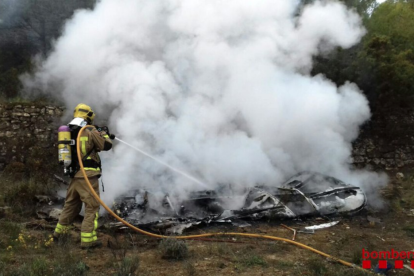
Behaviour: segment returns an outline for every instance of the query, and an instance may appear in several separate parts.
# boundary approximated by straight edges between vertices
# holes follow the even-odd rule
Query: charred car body
[[[244,222],[251,220],[256,220],[264,218],[283,219],[289,219],[308,216],[324,216],[356,213],[364,208],[366,204],[366,196],[360,188],[347,184],[336,178],[312,172],[305,172],[296,175],[288,180],[279,187],[258,186],[251,189],[243,195],[227,195],[222,191],[204,191],[192,193],[188,199],[178,204],[173,205],[168,195],[156,195],[144,190],[131,191],[128,195],[117,199],[113,208],[119,215],[133,225],[147,228],[158,231],[163,230],[167,232],[179,234],[185,229],[195,225],[227,222],[238,226],[249,225]],[[242,196],[243,206],[235,210],[225,208],[227,201],[233,200]],[[113,226],[123,226],[113,222]]]

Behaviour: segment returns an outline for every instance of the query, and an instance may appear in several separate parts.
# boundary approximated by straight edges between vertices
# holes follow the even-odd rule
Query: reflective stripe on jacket
[[[101,174],[100,164],[101,162],[98,152],[110,150],[112,147],[112,142],[108,135],[104,131],[100,132],[93,126],[88,126],[82,133],[80,140],[80,145],[81,155],[83,159],[89,152],[91,152],[86,159],[84,167],[88,177],[96,176]],[[80,170],[76,173],[75,178],[84,178],[82,173]],[[96,164],[95,166],[91,166],[90,164]],[[90,160],[95,162],[86,162]]]

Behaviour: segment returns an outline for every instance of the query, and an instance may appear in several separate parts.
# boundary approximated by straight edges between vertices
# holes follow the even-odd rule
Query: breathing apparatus
[[[79,168],[79,164],[77,160],[76,140],[78,135],[81,128],[92,123],[95,117],[95,114],[89,106],[81,103],[77,105],[74,111],[74,119],[67,125],[63,125],[59,127],[58,132],[58,154],[59,164],[63,166],[64,174],[73,177],[78,172]],[[100,132],[105,131],[112,140],[115,139],[115,135],[109,133],[109,128],[106,126],[99,127],[98,125],[94,127]]]
[[[76,136],[78,133],[80,128],[87,125],[87,122],[82,118],[75,118],[67,125],[63,125],[59,127],[58,132],[58,154],[59,164],[64,166],[64,175],[68,175],[73,177],[77,170],[75,163],[76,163]]]
[[[64,166],[64,175],[69,175],[70,171],[70,166],[72,162],[72,151],[71,146],[75,146],[75,140],[71,139],[71,134],[70,127],[65,125],[59,127],[58,132],[58,154],[59,164]]]

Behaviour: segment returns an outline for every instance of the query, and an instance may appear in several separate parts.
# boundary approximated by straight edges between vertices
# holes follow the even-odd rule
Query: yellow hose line
[[[333,260],[347,266],[358,269],[364,272],[370,272],[363,268],[351,263],[342,260],[332,256],[313,248],[301,243],[287,239],[273,236],[255,234],[239,233],[230,232],[226,233],[225,232],[219,233],[211,233],[195,235],[181,236],[168,236],[156,234],[142,230],[126,221],[113,212],[100,198],[95,191],[92,186],[89,180],[83,165],[80,148],[80,138],[82,133],[87,126],[85,126],[80,130],[78,135],[76,144],[77,150],[77,154],[81,171],[92,194],[97,201],[116,219],[133,230],[146,235],[156,238],[165,238],[188,239],[194,239],[215,236],[239,236],[253,238],[257,238],[273,240],[278,241],[283,241],[297,246],[314,252],[325,257]]]

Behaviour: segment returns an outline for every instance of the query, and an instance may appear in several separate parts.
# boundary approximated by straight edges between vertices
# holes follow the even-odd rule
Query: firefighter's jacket
[[[89,126],[84,129],[80,138],[80,145],[81,155],[83,160],[84,168],[88,177],[98,176],[101,175],[101,161],[98,152],[110,150],[112,147],[112,142],[107,133],[103,131],[99,132],[94,126]],[[75,178],[82,178],[84,177],[80,169],[75,175]],[[89,156],[85,158],[86,154]]]

